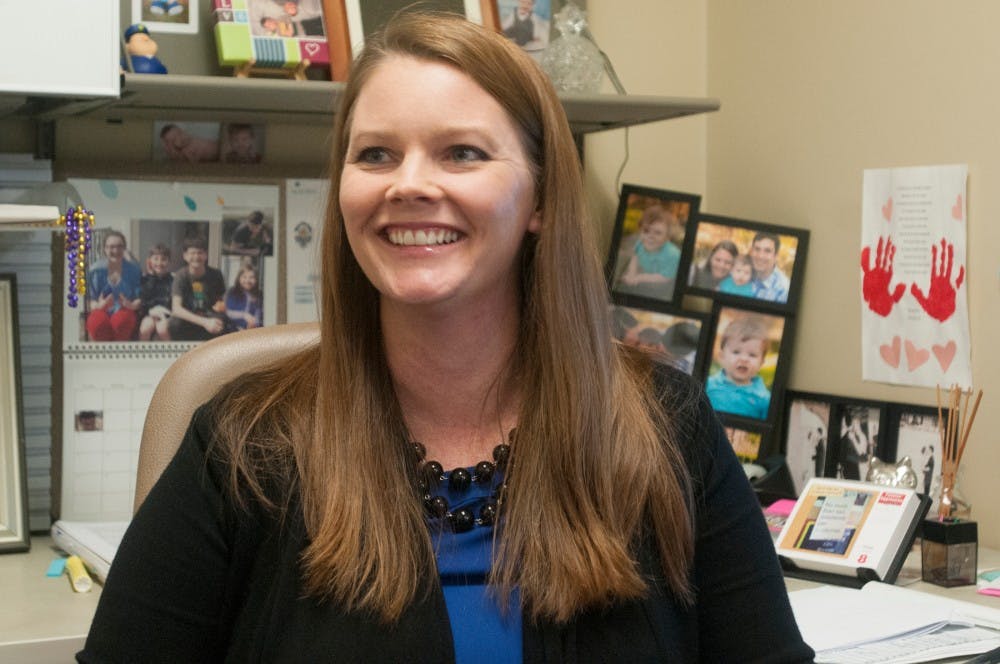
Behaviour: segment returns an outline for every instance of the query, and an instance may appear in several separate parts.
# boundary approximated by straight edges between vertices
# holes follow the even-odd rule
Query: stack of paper
[[[834,662],[845,664],[875,662],[900,664],[979,654],[1000,647],[1000,610],[872,581],[859,590],[829,586],[791,592],[789,596],[795,616],[804,639],[816,652],[816,662]]]
[[[79,556],[98,580],[103,584],[129,521],[87,522],[57,520],[52,526],[51,532],[55,545],[70,554]]]

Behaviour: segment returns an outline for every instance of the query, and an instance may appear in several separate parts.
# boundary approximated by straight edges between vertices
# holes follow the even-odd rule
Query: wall
[[[864,168],[962,163],[969,165],[967,289],[971,320],[973,379],[985,394],[964,460],[958,488],[971,502],[983,545],[1000,548],[1000,513],[992,509],[1000,450],[996,442],[1000,421],[1000,328],[998,274],[1000,200],[989,193],[1000,176],[1000,91],[1000,50],[994,28],[1000,21],[1000,4],[986,0],[947,3],[930,0],[840,0],[830,3],[766,0],[750,3],[708,0],[708,94],[722,100],[722,111],[708,118],[707,187],[713,212],[811,229],[811,243],[790,385],[797,389],[929,405],[935,405],[934,389],[906,388],[862,381],[860,361],[860,219],[862,172]]]
[[[685,97],[708,97],[706,73],[706,4],[700,0],[629,0],[628,11],[622,11],[625,2],[607,0],[587,0],[588,17],[595,39],[611,60],[628,94]],[[585,160],[588,190],[601,233],[602,249],[608,245],[618,202],[619,184],[615,177],[626,156],[626,133],[629,138],[629,155],[620,182],[701,194],[706,194],[706,116],[700,115],[630,128],[603,132],[588,136],[585,145]],[[614,93],[613,87],[606,82],[604,92]]]

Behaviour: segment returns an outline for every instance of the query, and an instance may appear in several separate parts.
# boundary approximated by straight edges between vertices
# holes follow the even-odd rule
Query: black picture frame
[[[917,476],[917,491],[933,499],[931,510],[937,510],[937,500],[940,495],[942,458],[941,433],[938,426],[939,412],[936,407],[901,403],[889,403],[887,411],[886,441],[892,450],[892,460],[897,463],[905,457],[910,457],[912,467]],[[939,418],[946,423],[949,409],[943,407]]]
[[[838,397],[831,415],[831,427],[825,477],[865,481],[872,457],[876,457],[882,460],[894,459],[894,451],[886,437],[888,403],[883,401],[846,397]]]
[[[785,391],[781,431],[782,435],[780,449],[786,459],[796,495],[800,495],[803,488],[809,480],[815,477],[825,477],[835,405],[839,398],[833,395],[792,390]]]
[[[749,304],[791,314],[796,310],[802,286],[808,248],[809,230],[710,214],[699,214],[694,225],[686,235],[680,268],[685,276],[681,290],[685,294],[704,296],[720,302],[742,305]],[[772,271],[773,278],[787,281],[787,289],[774,300],[770,291],[760,291],[754,258],[754,245],[774,247],[777,238],[776,264]],[[712,272],[712,258],[727,254],[731,257],[728,267],[730,275],[735,267],[739,276],[751,270],[752,278],[750,282],[738,284],[731,280],[718,281],[719,275]],[[750,267],[743,258],[750,259]]]
[[[776,421],[787,379],[794,329],[794,319],[787,315],[760,307],[738,306],[716,302],[712,310],[711,334],[706,354],[704,378],[708,397],[717,412],[772,424]],[[723,343],[730,325],[739,318],[744,328],[740,335],[762,333],[765,338],[765,351],[757,369],[749,368],[754,375],[748,378],[748,389],[737,389],[744,376],[738,376],[735,382],[722,368],[725,361]],[[764,389],[755,380],[759,377]],[[748,368],[744,367],[739,371],[746,372]],[[744,337],[742,343],[751,341]],[[765,390],[768,397],[762,398]]]
[[[683,310],[679,308],[661,306],[651,309],[644,305],[641,299],[613,294],[611,304],[612,336],[620,342],[648,351],[655,362],[671,365],[697,378],[701,377],[709,333],[709,315]]]
[[[738,459],[745,464],[749,463],[758,464],[772,454],[772,440],[773,426],[757,420],[720,413],[719,417],[729,441]]]
[[[624,183],[621,193],[606,266],[606,276],[610,293],[641,298],[649,309],[661,308],[679,302],[681,290],[677,287],[683,261],[683,250],[692,221],[697,219],[701,199],[699,195]],[[641,260],[636,254],[636,247],[640,245],[642,224],[660,224],[661,220],[666,227],[667,242],[650,260],[660,265],[664,271],[658,275],[663,278],[662,282],[633,282],[633,277],[640,279],[658,273],[631,267],[634,260]]]

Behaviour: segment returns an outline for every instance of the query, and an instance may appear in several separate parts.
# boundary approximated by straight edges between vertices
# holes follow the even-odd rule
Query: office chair
[[[187,351],[172,364],[159,383],[151,399],[144,423],[139,454],[133,512],[138,508],[177,450],[196,409],[211,398],[222,386],[241,374],[260,368],[300,351],[319,341],[318,323],[298,323],[262,327],[221,336]]]

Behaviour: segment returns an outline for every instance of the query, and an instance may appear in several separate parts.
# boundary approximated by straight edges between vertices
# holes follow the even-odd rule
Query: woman
[[[179,453],[135,516],[115,560],[81,662],[132,659],[264,661],[542,661],[546,659],[788,661],[811,657],[794,624],[769,535],[748,483],[706,401],[680,372],[655,374],[644,356],[612,342],[600,260],[589,234],[580,169],[564,113],[550,83],[529,57],[501,36],[450,15],[402,14],[366,44],[345,88],[337,121],[325,234],[320,344],[281,366],[233,383],[197,414]],[[442,468],[457,468],[439,483]]]
[[[126,258],[126,238],[120,231],[109,231],[105,237],[103,244],[104,258],[95,263],[88,275],[88,290],[92,295],[86,320],[87,333],[90,341],[128,341],[132,339],[137,327],[137,311],[141,306],[140,289],[141,271],[138,265]]]
[[[693,267],[689,282],[691,286],[711,290],[716,290],[721,282],[729,273],[739,252],[735,243],[729,240],[722,240],[714,246],[706,260],[702,263]]]

